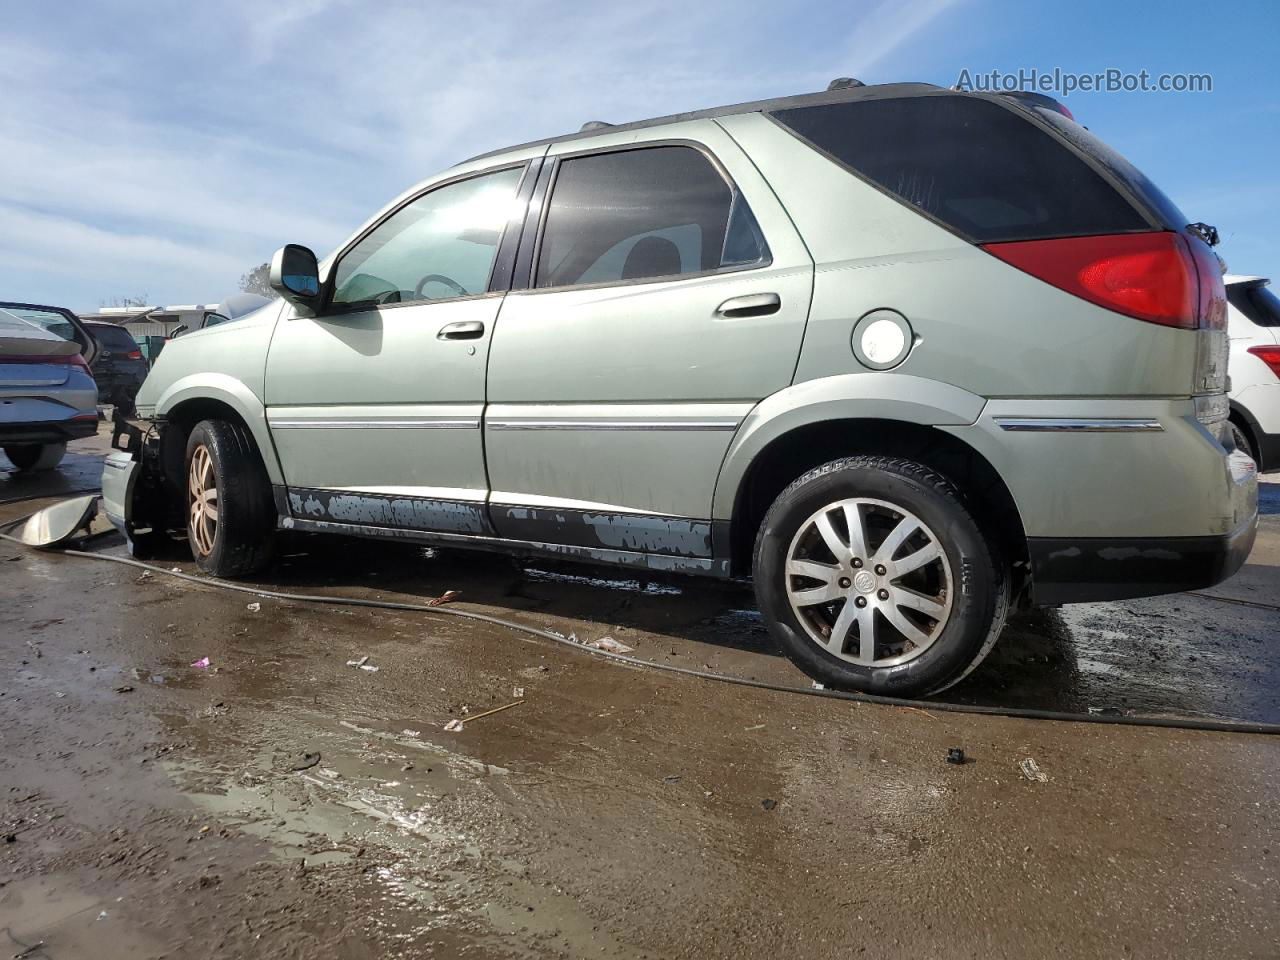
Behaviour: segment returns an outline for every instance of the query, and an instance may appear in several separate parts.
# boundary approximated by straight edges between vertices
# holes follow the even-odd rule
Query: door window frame
[[[564,161],[585,157],[674,146],[692,148],[705,158],[730,190],[730,217],[735,199],[740,198],[751,210],[751,204],[718,157],[703,143],[685,138],[666,138],[607,146],[588,147],[567,153],[545,157],[538,185],[540,196],[535,196],[529,205],[510,293],[537,294],[683,281],[768,268],[773,262],[772,251],[763,227],[756,220],[756,226],[764,246],[764,256],[760,259],[746,264],[735,264],[694,272],[642,278],[611,280],[588,284],[577,283],[543,287],[536,287],[539,257],[556,185]],[[726,220],[726,233],[730,221]]]
[[[504,295],[510,288],[509,266],[515,255],[515,247],[523,230],[525,218],[510,217],[503,226],[484,291],[465,295],[385,303],[334,304],[332,300],[339,264],[362,241],[405,208],[437,190],[489,175],[517,169],[522,171],[514,195],[517,202],[527,201],[543,161],[540,157],[513,162],[508,161],[480,170],[472,171],[434,182],[410,195],[390,209],[345,244],[333,259],[321,291],[322,300],[316,312],[318,318],[375,310],[384,310],[481,299]]]

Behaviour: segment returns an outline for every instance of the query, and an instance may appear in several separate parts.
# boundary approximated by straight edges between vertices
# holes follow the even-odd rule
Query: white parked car
[[[1224,277],[1229,303],[1228,315],[1231,424],[1237,447],[1248,453],[1258,465],[1260,471],[1280,470],[1280,299],[1269,287],[1269,279],[1229,274]]]

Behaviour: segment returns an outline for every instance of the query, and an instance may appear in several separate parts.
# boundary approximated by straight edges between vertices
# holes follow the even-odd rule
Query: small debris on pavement
[[[958,747],[953,747],[948,749],[946,760],[948,764],[962,765],[967,762],[964,750]]]
[[[668,775],[663,778],[663,782],[666,784],[675,784],[681,782],[683,776],[677,775]]]
[[[426,605],[431,607],[438,606],[451,602],[461,595],[459,590],[449,590],[440,596],[429,600]]]
[[[253,602],[246,605],[246,609],[250,612],[259,612],[261,609],[261,602]]]
[[[153,574],[149,571],[144,571],[142,574],[135,578],[135,583],[145,583],[153,579]]]
[[[206,656],[191,663],[191,667],[202,669],[210,668],[211,662],[210,657]]]
[[[524,687],[513,687],[512,696],[517,699],[523,699],[525,694]]]
[[[761,801],[762,808],[766,811],[771,811],[777,807],[777,800],[770,798],[766,798]]]
[[[291,768],[295,771],[301,771],[309,769],[316,766],[320,761],[322,755],[318,752],[313,753],[307,753],[303,755],[301,760]]]
[[[617,641],[610,637],[606,636],[593,641],[588,641],[586,645],[592,647],[608,652],[622,654],[633,652],[633,648]]]
[[[517,700],[513,702],[484,712],[476,715],[467,717],[466,722],[470,723],[522,704],[524,700]],[[445,725],[444,730],[452,732],[461,732],[464,728],[462,719],[455,719],[450,721]]]
[[[1046,782],[1050,779],[1047,774],[1041,770],[1033,758],[1026,758],[1020,762],[1019,767],[1023,777],[1032,782]]]
[[[415,738],[420,736],[420,731],[413,730],[407,729],[403,729],[402,734],[406,736]]]
[[[130,685],[125,685],[115,688],[115,693],[122,694],[134,692],[135,688]]]
[[[346,663],[347,666],[354,667],[370,672],[378,672],[380,668],[367,662],[371,658],[367,655],[355,660],[348,660]]]

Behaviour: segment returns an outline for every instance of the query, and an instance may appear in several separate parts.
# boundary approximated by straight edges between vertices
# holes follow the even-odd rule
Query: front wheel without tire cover
[[[187,530],[193,557],[199,569],[216,576],[229,577],[248,575],[265,567],[270,561],[273,538],[274,514],[269,482],[254,443],[246,428],[238,423],[207,419],[197,424],[189,435],[186,451]]]
[[[1009,575],[998,552],[983,534],[952,481],[913,460],[862,455],[831,462],[807,472],[780,494],[766,515],[756,542],[754,576],[757,600],[771,632],[796,666],[828,686],[886,694],[913,695],[937,692],[959,681],[981,662],[1001,630],[1008,607]]]

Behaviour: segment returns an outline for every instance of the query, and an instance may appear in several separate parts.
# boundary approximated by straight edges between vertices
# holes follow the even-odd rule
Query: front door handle
[[[484,323],[477,321],[466,321],[447,324],[438,331],[437,338],[443,340],[462,340],[477,339],[483,336],[485,329]]]
[[[715,311],[715,316],[730,319],[745,318],[771,315],[779,311],[781,306],[781,299],[777,293],[762,293],[731,298],[723,302]]]

